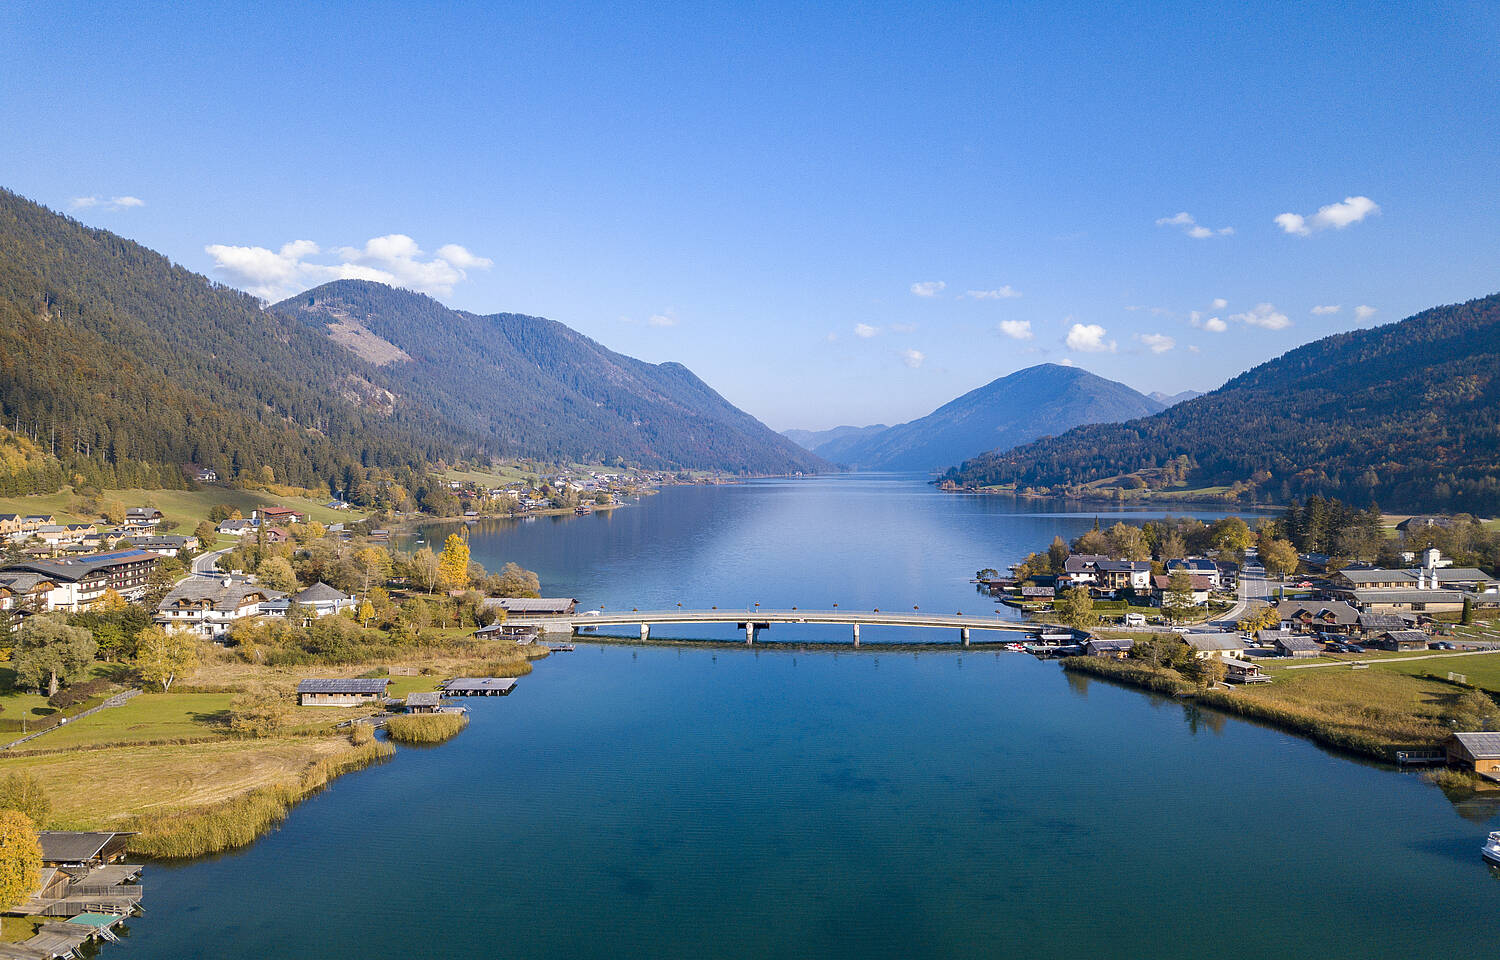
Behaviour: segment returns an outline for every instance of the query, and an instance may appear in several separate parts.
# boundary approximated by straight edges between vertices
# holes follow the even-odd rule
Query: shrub
[[[30,772],[18,771],[10,774],[0,781],[0,810],[14,810],[26,815],[36,827],[40,827],[46,825],[51,809],[51,802],[38,779]]]
[[[267,737],[279,731],[289,719],[292,708],[287,698],[269,691],[253,691],[240,694],[231,701],[228,723],[230,729],[238,734],[254,737]]]
[[[358,746],[362,746],[374,740],[374,729],[373,724],[357,722],[351,725],[349,736],[351,744]]]
[[[85,682],[73,684],[63,688],[48,698],[48,704],[58,709],[67,709],[104,694],[112,687],[108,681],[101,679],[94,679]]]

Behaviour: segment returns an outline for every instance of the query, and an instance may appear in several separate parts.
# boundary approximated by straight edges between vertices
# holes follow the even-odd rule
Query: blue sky
[[[459,308],[549,315],[631,356],[684,362],[731,400],[778,428],[908,420],[975,386],[1038,361],[1071,362],[1145,390],[1204,389],[1306,340],[1500,290],[1500,201],[1495,164],[1500,126],[1500,16],[1492,4],[1222,4],[1082,4],[674,5],[180,4],[174,8],[14,2],[0,8],[0,185],[151,246],[205,275],[271,296],[343,275],[393,278]]]

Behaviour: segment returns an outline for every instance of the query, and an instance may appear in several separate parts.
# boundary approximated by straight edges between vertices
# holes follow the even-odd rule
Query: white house
[[[293,602],[300,607],[305,615],[321,618],[354,608],[358,599],[351,595],[347,595],[325,583],[319,582],[290,597],[284,596],[265,605],[262,612],[271,616],[285,616]]]
[[[217,637],[227,632],[235,621],[262,614],[265,604],[282,600],[286,595],[245,579],[227,578],[222,579],[193,576],[178,583],[156,608],[153,621],[172,630],[190,630],[207,637]]]

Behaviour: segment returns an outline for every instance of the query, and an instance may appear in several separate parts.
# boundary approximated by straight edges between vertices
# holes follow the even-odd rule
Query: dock
[[[446,681],[442,686],[443,695],[450,697],[488,696],[504,696],[509,694],[518,682],[513,678],[483,677],[485,678],[456,678]]]

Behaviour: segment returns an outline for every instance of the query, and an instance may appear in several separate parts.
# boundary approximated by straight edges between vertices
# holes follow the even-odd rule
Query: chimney
[[[1419,567],[1418,574],[1418,590],[1426,590],[1425,569]]]

